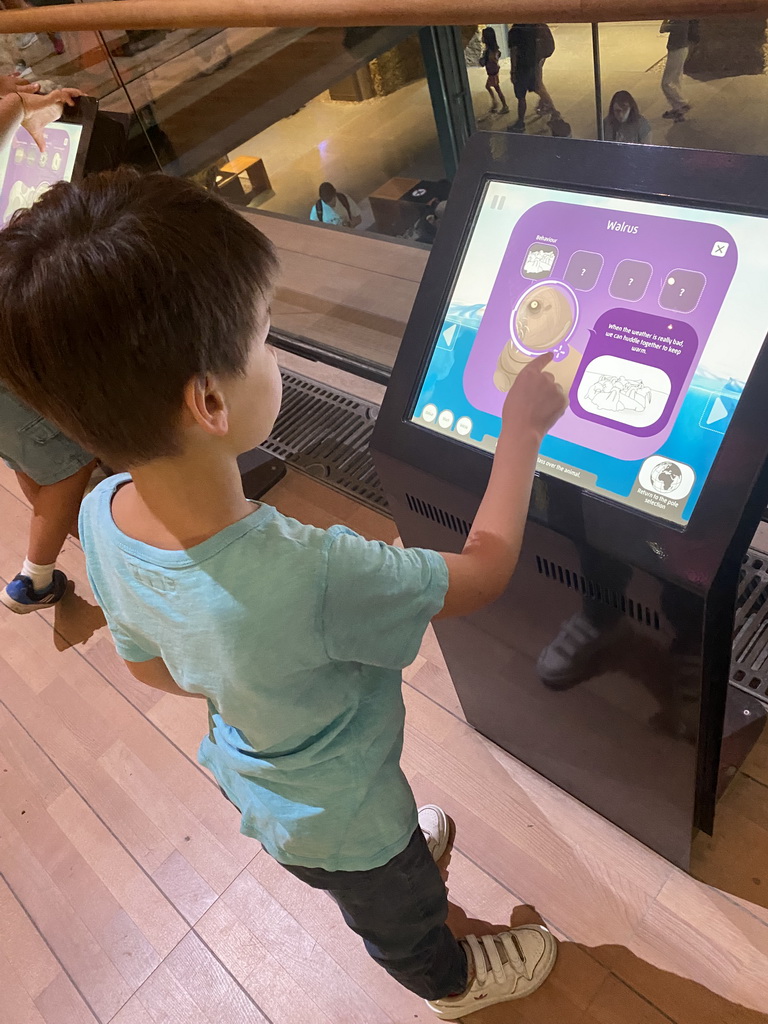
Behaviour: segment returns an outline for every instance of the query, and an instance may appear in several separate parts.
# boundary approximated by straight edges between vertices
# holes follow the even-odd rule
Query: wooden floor
[[[84,578],[82,551],[70,541],[61,560],[77,587],[54,615],[0,616],[0,1019],[6,1024],[403,1024],[434,1019],[421,1001],[400,988],[374,965],[326,896],[305,888],[237,830],[237,814],[194,760],[205,724],[202,704],[144,689],[121,668]],[[696,873],[711,876],[719,890],[682,873],[482,739],[466,724],[432,635],[406,674],[407,733],[403,763],[420,801],[440,801],[457,822],[457,838],[446,871],[456,932],[502,928],[541,915],[561,939],[560,960],[548,985],[526,1001],[488,1009],[471,1017],[475,1024],[751,1024],[768,1021],[768,746],[760,744],[723,801],[717,838],[699,842]],[[392,524],[315,483],[291,475],[270,494],[281,510],[322,526],[342,520],[369,536],[394,537]],[[0,472],[0,576],[13,575],[24,553],[27,510],[10,473]]]

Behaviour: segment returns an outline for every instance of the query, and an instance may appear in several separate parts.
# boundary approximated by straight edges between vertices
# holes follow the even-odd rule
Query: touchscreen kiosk
[[[521,369],[541,353],[552,353],[550,369],[568,396],[569,408],[542,443],[520,564],[505,597],[484,612],[436,628],[467,719],[483,733],[675,862],[687,867],[692,828],[712,829],[729,672],[733,615],[739,567],[766,501],[768,359],[763,347],[768,329],[768,203],[766,158],[480,133],[468,145],[409,323],[373,439],[374,456],[404,542],[460,550],[487,482],[506,397]]]
[[[97,101],[88,97],[80,97],[73,108],[66,108],[62,118],[44,128],[45,148],[42,153],[26,129],[20,126],[10,141],[0,149],[0,228],[4,227],[17,210],[30,206],[53,184],[62,180],[71,181],[82,175],[97,109]]]

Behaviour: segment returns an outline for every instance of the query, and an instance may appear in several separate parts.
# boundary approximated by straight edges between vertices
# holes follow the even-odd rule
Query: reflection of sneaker
[[[20,59],[16,62],[14,70],[20,77],[29,80],[34,78],[34,71],[29,67],[25,61]]]
[[[522,120],[517,120],[514,124],[507,126],[507,131],[517,133],[525,133],[525,122]]]
[[[57,604],[63,597],[67,589],[68,581],[63,572],[55,570],[53,574],[53,580],[50,586],[44,590],[39,592],[34,589],[30,578],[19,574],[0,593],[0,603],[17,614],[25,614]]]
[[[525,925],[494,936],[486,935],[481,937],[469,936],[460,942],[467,955],[473,979],[462,995],[426,1002],[441,1020],[456,1020],[497,1003],[523,998],[537,990],[552,971],[557,957],[557,942],[545,927],[538,925]]]
[[[613,637],[613,630],[600,630],[590,623],[583,613],[577,613],[564,623],[554,640],[542,650],[537,661],[537,671],[542,682],[552,689],[566,689],[588,678],[594,669],[594,657],[610,643]]]
[[[36,33],[28,33],[17,36],[17,43],[20,50],[26,49],[36,41],[37,37]]]
[[[502,115],[509,113],[509,108],[506,104],[499,110],[499,114]]]
[[[439,861],[445,853],[450,841],[450,823],[448,817],[440,807],[431,804],[420,807],[418,811],[419,827],[423,833],[429,849],[435,862]]]

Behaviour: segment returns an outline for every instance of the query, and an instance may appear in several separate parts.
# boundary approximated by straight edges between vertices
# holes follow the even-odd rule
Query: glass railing
[[[191,177],[234,204],[264,215],[283,245],[329,267],[328,276],[307,274],[304,307],[287,305],[282,330],[329,348],[329,308],[343,309],[350,335],[368,315],[379,318],[394,339],[398,317],[407,316],[410,286],[439,227],[439,217],[463,140],[476,129],[592,139],[596,138],[753,153],[768,151],[766,52],[766,20],[719,18],[701,22],[695,43],[671,54],[681,37],[657,22],[531,26],[466,26],[441,40],[454,48],[459,73],[449,82],[440,76],[446,53],[435,57],[433,30],[410,28],[237,28],[0,36],[0,74],[15,70],[49,88],[67,83],[98,97],[104,110],[118,111],[130,118],[130,161],[146,169]],[[372,284],[351,285],[340,299],[332,275],[361,273],[377,263],[392,269],[393,295],[403,280],[402,307],[390,325],[384,312],[350,308],[355,287],[362,296]],[[492,27],[499,47],[498,89],[488,90],[488,64],[483,62],[482,30]],[[382,239],[411,248],[408,258],[390,257]],[[345,232],[364,237],[379,250],[344,245]],[[276,230],[276,217],[297,226],[291,239]],[[26,0],[0,0],[0,7],[22,7]],[[391,363],[392,345],[383,354],[372,362]],[[312,338],[312,326],[323,321],[322,337]],[[294,236],[300,230],[313,233],[314,241]],[[410,269],[398,277],[398,263]]]

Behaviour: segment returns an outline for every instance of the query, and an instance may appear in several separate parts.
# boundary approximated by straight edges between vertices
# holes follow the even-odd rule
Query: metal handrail
[[[748,15],[768,17],[768,0],[517,0],[511,6],[509,0],[380,0],[375,4],[367,0],[266,0],[103,0],[91,3],[72,3],[0,12],[0,31],[11,33],[29,32],[122,29],[302,26],[333,27],[415,25],[461,25],[477,21],[484,23],[505,23],[513,17],[517,22],[534,21],[589,23]]]

